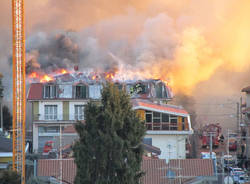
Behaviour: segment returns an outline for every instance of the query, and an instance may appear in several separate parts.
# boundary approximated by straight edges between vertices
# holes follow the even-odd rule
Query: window
[[[156,123],[160,123],[161,121],[161,113],[157,112],[153,112],[153,122]]]
[[[143,138],[143,143],[149,145],[153,146],[152,145],[152,138]]]
[[[152,121],[152,112],[150,111],[146,111],[146,123],[151,123]]]
[[[57,90],[56,85],[46,85],[44,88],[44,97],[47,98],[56,98],[56,96]]]
[[[45,120],[57,120],[57,105],[45,105]]]
[[[58,126],[47,126],[49,127],[45,126],[39,126],[38,128],[38,132],[41,133],[59,133],[60,131],[60,127]]]
[[[78,85],[76,86],[75,87],[75,97],[78,98],[87,98],[87,86],[85,85]]]
[[[169,122],[169,115],[164,113],[162,113],[162,122],[167,123],[165,122]]]
[[[74,106],[75,108],[75,120],[84,120],[84,105],[76,105]]]
[[[170,125],[170,130],[177,130],[178,129],[177,124],[177,116],[171,115],[170,116],[170,121],[171,127]]]

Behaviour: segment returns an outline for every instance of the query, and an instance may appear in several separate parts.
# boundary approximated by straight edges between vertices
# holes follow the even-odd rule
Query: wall
[[[186,157],[186,151],[185,142],[186,136],[184,135],[146,135],[145,138],[152,138],[152,145],[161,149],[161,154],[159,157],[160,159],[164,159],[168,160],[169,156],[170,156],[171,159],[178,159],[176,158],[185,159]]]
[[[69,120],[69,102],[68,101],[64,101],[63,104],[63,120]]]

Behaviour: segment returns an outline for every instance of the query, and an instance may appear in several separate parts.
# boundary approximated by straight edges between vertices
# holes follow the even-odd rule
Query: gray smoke
[[[178,45],[177,31],[171,18],[165,14],[162,13],[154,17],[149,18],[140,23],[141,30],[138,32],[136,27],[131,26],[132,23],[136,22],[135,18],[130,16],[115,18],[86,28],[79,32],[69,32],[61,31],[58,33],[49,33],[41,32],[35,33],[28,38],[27,43],[27,73],[40,70],[46,73],[57,69],[64,68],[72,69],[74,65],[79,65],[80,69],[84,69],[89,68],[106,71],[119,67],[120,64],[129,68],[134,67],[143,69],[147,65],[152,65],[155,61],[162,60],[173,60],[175,50]],[[120,59],[119,61],[110,55],[110,53]],[[125,21],[121,23],[120,19]]]
[[[69,34],[64,33],[60,33],[51,35],[47,35],[44,33],[37,33],[29,38],[27,42],[26,65],[26,72],[29,73],[33,71],[38,71],[40,70],[47,73],[54,71],[61,68],[68,68],[74,65],[79,63],[79,50],[78,46],[75,42],[73,37]]]

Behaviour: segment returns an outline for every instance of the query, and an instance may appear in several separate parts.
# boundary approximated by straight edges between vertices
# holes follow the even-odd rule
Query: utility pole
[[[240,109],[239,107],[240,115],[240,122],[241,124],[243,119],[242,114],[242,97],[240,97]]]
[[[229,155],[229,128],[227,131],[227,155]]]
[[[213,138],[212,140],[213,136],[212,138],[213,134],[212,132],[209,132],[210,140],[209,144],[210,142],[210,159],[212,159],[212,149],[213,143],[212,145],[213,142]]]
[[[240,132],[240,105],[238,101],[237,104],[237,117],[236,115],[237,119],[237,129],[239,135]]]
[[[62,184],[62,132],[61,123],[60,125],[60,149],[59,147],[60,151],[60,184]]]
[[[222,152],[222,158],[221,156],[222,160],[221,158],[222,168],[222,181],[224,181],[224,170],[225,166],[224,159],[224,152]]]

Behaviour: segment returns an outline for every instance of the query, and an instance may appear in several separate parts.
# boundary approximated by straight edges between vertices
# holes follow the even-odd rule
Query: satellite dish
[[[224,184],[233,184],[234,182],[232,177],[228,176],[227,175],[224,179]]]

